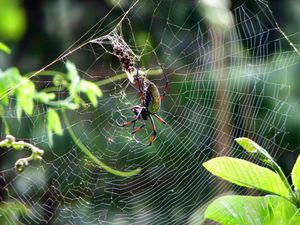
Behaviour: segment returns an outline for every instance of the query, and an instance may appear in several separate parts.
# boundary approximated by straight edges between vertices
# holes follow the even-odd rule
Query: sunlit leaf
[[[0,90],[1,102],[5,105],[9,104],[8,103],[8,95],[6,94],[9,88],[9,80],[7,78],[6,73],[4,73],[4,72],[0,70]]]
[[[87,90],[89,90],[93,92],[97,97],[102,97],[103,94],[99,87],[94,83],[89,81],[85,81]]]
[[[68,86],[69,83],[68,82],[61,74],[58,74],[53,77],[53,82],[54,86],[60,86],[64,87]]]
[[[292,180],[293,184],[298,191],[300,191],[300,154],[297,159],[295,164],[294,165],[292,172]]]
[[[98,102],[97,98],[92,91],[88,90],[87,89],[86,94],[87,96],[92,105],[95,107],[97,106]]]
[[[8,68],[7,70],[3,71],[0,70],[0,92],[1,102],[5,105],[7,105],[9,96],[10,96],[14,95],[15,91],[15,86],[19,84],[22,80],[22,76],[20,74],[18,69],[13,67],[14,68]]]
[[[22,77],[19,71],[16,67],[10,67],[12,68],[8,68],[5,72],[6,76],[10,83],[10,86],[14,87],[15,86],[16,86],[21,83],[23,78]]]
[[[34,83],[31,81],[25,78],[24,78],[21,83],[21,84],[17,86],[16,93],[16,104],[17,116],[19,120],[21,118],[22,110],[29,115],[32,115],[34,107],[34,104],[33,99],[36,92]]]
[[[97,106],[98,100],[97,102],[97,97],[101,97],[103,95],[102,92],[99,87],[95,84],[91,82],[85,80],[81,80],[80,85],[80,92],[82,92],[86,94],[89,100],[95,108]]]
[[[67,73],[67,77],[71,82],[73,79],[77,79],[78,75],[79,77],[75,64],[69,61],[67,61],[66,64]]]
[[[63,101],[65,102],[61,102],[60,105],[63,109],[64,107],[70,109],[71,110],[75,110],[79,108],[80,106],[77,104],[70,102],[69,102]]]
[[[5,116],[5,110],[3,106],[3,105],[0,104],[0,118],[2,118],[2,120],[4,131],[5,134],[9,134],[10,133],[10,129],[6,119]]]
[[[241,137],[242,138],[237,138],[234,140],[248,152],[257,156],[257,158],[264,162],[268,164],[274,160],[272,158],[267,151],[255,142],[249,138]]]
[[[48,131],[51,132],[52,132],[58,135],[62,135],[63,133],[61,122],[58,113],[53,109],[49,108],[47,112],[47,123]]]
[[[221,197],[211,203],[208,207],[205,212],[205,218],[213,220],[223,225],[250,225],[254,224],[269,225],[292,225],[299,224],[300,218],[300,214],[296,206],[287,200],[279,196],[274,196],[270,195],[263,197],[241,196],[227,196]]]
[[[0,42],[0,50],[8,54],[12,53],[11,52],[10,48],[2,42]]]
[[[80,101],[78,94],[79,94],[80,90],[80,78],[78,74],[78,72],[76,68],[75,64],[74,64],[69,61],[66,62],[67,73],[67,77],[70,82],[71,83],[67,86],[69,93],[70,97],[71,97],[76,105],[79,105]]]
[[[49,146],[53,146],[53,133],[48,129],[47,135],[48,137],[48,142]]]
[[[208,171],[217,176],[228,181],[240,186],[244,186],[250,188],[255,188],[269,193],[273,193],[285,197],[289,197],[289,192],[280,178],[279,175],[269,169],[257,165],[249,162],[245,160],[235,158],[227,157],[219,157],[210,160],[204,163],[203,165]]]
[[[54,93],[38,92],[34,97],[34,99],[38,101],[43,103],[47,103],[52,100],[54,100],[56,96],[55,95]]]

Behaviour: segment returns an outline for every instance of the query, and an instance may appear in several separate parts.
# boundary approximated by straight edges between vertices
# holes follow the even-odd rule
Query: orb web
[[[48,107],[39,104],[33,117],[23,116],[22,121],[14,130],[16,137],[26,139],[38,146],[44,147],[46,153],[42,162],[29,167],[23,174],[17,174],[12,165],[4,165],[1,170],[3,187],[7,201],[16,201],[26,205],[30,209],[30,213],[19,218],[6,218],[12,225],[18,221],[22,224],[192,224],[202,221],[200,212],[207,202],[219,194],[230,190],[238,193],[244,190],[236,186],[229,188],[227,184],[208,174],[201,164],[214,156],[233,155],[242,158],[248,157],[234,142],[235,138],[244,136],[252,139],[267,149],[273,156],[278,157],[286,150],[291,150],[288,145],[286,124],[295,106],[290,104],[291,86],[289,81],[290,71],[299,64],[299,55],[293,48],[286,50],[282,46],[289,42],[278,26],[267,3],[262,1],[255,1],[256,8],[249,8],[247,2],[231,10],[233,24],[226,30],[218,29],[207,23],[207,18],[199,13],[199,5],[191,1],[179,18],[173,18],[171,10],[180,11],[182,4],[177,1],[154,1],[145,11],[146,1],[137,1],[127,10],[114,9],[88,32],[76,43],[49,66],[62,68],[67,60],[74,62],[81,76],[98,84],[104,94],[96,108],[90,105],[68,113],[72,128],[81,142],[97,157],[113,168],[128,171],[139,167],[143,170],[137,175],[127,178],[115,176],[105,171],[82,153],[71,139],[68,144],[61,141],[61,137],[56,137],[53,146],[49,146],[45,116]],[[137,88],[123,75],[122,66],[112,50],[115,41],[127,47],[135,57],[136,65],[148,75],[148,79],[155,83],[162,93],[165,83],[164,74],[168,77],[170,84],[166,97],[162,103],[158,114],[166,120],[167,125],[163,125],[156,121],[158,133],[152,146],[148,146],[151,133],[151,126],[149,120],[145,121],[146,127],[133,137],[131,127],[122,128],[117,125],[118,121],[131,121],[134,115],[130,107],[141,104]],[[134,28],[144,22],[148,36],[140,37]],[[7,120],[17,120],[13,104],[6,114]],[[52,83],[38,77],[33,80],[46,86]],[[8,149],[0,157],[12,157],[13,151]],[[150,21],[142,20],[145,15],[152,16]],[[23,129],[27,129],[28,134],[24,135]],[[64,138],[68,135],[65,127]]]

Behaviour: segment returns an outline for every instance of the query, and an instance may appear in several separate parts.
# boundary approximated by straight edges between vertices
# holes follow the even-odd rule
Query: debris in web
[[[138,69],[137,69],[136,65],[137,66],[139,59],[139,58],[133,51],[125,41],[122,35],[117,30],[119,29],[114,29],[111,33],[102,37],[95,39],[91,40],[90,43],[96,43],[100,45],[105,49],[107,48],[103,45],[106,44],[110,44],[113,50],[111,54],[115,55],[119,60],[122,66],[122,70],[126,73],[128,78],[131,83],[134,83],[134,78],[137,74]]]

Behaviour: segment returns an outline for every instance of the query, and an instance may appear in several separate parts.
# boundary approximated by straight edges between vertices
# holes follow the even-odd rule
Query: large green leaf
[[[216,200],[209,205],[205,212],[205,218],[213,220],[221,224],[226,225],[300,225],[300,214],[296,206],[287,200],[279,196],[268,195],[264,197],[242,196],[227,196],[221,197]]]
[[[298,191],[300,191],[300,155],[299,155],[295,164],[294,165],[292,172],[292,180],[293,184]]]
[[[209,171],[215,175],[235,184],[251,188],[255,188],[263,191],[276,194],[288,198],[289,194],[288,190],[283,183],[278,175],[269,169],[257,165],[249,162],[245,160],[235,158],[227,157],[220,157],[209,160],[202,165]]]

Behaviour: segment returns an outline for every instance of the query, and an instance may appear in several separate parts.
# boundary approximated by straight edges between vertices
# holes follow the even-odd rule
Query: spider
[[[135,115],[134,120],[126,122],[122,124],[118,124],[119,126],[124,127],[128,126],[133,124],[133,130],[131,134],[133,135],[142,129],[145,125],[145,121],[149,118],[152,125],[152,134],[149,145],[150,147],[155,139],[157,132],[155,124],[153,118],[153,116],[157,118],[160,123],[166,124],[165,120],[158,115],[157,113],[159,109],[161,104],[161,100],[165,99],[166,91],[167,87],[168,89],[169,81],[164,73],[165,79],[165,85],[163,94],[161,96],[157,87],[154,83],[150,81],[143,75],[139,76],[137,72],[136,78],[138,89],[140,94],[140,98],[142,102],[142,105],[136,105],[130,108]],[[141,127],[135,128],[135,124],[138,119],[142,122]],[[143,84],[141,88],[141,83]]]

